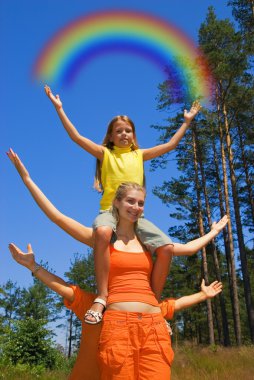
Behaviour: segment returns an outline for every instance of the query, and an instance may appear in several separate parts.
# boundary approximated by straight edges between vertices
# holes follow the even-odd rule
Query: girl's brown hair
[[[130,125],[132,129],[133,135],[133,142],[131,146],[132,151],[133,150],[139,149],[137,141],[136,136],[135,126],[133,122],[128,116],[122,115],[118,115],[113,118],[108,125],[107,131],[102,143],[102,145],[111,150],[113,150],[114,145],[112,141],[110,141],[113,130],[114,125],[118,120],[124,121]],[[102,192],[103,190],[101,182],[101,164],[99,160],[97,158],[96,162],[96,166],[94,183],[94,187],[98,192]]]

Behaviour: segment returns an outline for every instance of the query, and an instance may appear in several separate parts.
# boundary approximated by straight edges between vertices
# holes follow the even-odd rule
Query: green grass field
[[[254,380],[254,347],[229,348],[213,347],[199,348],[190,346],[188,347],[183,347],[174,350],[175,352],[175,358],[172,369],[172,380],[250,380]]]
[[[254,380],[254,347],[229,348],[213,347],[200,348],[195,346],[186,345],[179,348],[174,348],[175,353],[175,357],[172,369],[172,380]],[[31,369],[24,365],[19,365],[15,367],[6,365],[0,365],[0,380],[32,380],[36,379],[43,380],[67,380],[69,374],[65,371],[58,370],[52,371],[46,371],[39,367]]]

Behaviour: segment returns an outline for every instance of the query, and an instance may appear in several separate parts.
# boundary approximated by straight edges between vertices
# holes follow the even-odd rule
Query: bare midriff
[[[107,306],[107,310],[121,311],[128,312],[148,313],[160,313],[161,311],[161,309],[159,307],[140,302],[116,302],[118,303],[113,303]]]

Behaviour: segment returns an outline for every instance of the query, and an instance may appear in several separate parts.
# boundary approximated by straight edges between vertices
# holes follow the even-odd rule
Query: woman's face
[[[129,125],[126,121],[120,120],[119,120],[114,123],[111,135],[111,137],[110,141],[116,146],[121,148],[122,147],[130,147],[133,142],[134,137],[133,130],[130,124]]]
[[[130,189],[122,200],[115,200],[115,206],[118,210],[120,220],[122,218],[129,221],[133,223],[135,223],[142,214],[144,209],[144,205],[145,195],[143,191],[134,189]]]

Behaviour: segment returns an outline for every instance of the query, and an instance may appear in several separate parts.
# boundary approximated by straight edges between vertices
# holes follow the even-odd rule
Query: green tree
[[[17,284],[10,280],[9,280],[4,284],[2,285],[0,295],[0,314],[3,319],[4,323],[4,325],[8,325],[10,327],[13,320],[18,318],[18,314],[17,311],[19,308],[21,304],[22,300],[22,290]]]
[[[0,308],[1,350],[6,358],[14,364],[19,363],[26,363],[29,365],[35,365],[40,364],[49,367],[53,366],[55,358],[58,354],[54,347],[52,339],[53,333],[48,327],[47,324],[61,318],[62,302],[56,294],[50,290],[34,277],[32,285],[27,288],[19,288],[16,284],[9,280],[6,284],[2,285],[0,295]]]
[[[28,318],[14,322],[13,328],[10,332],[8,339],[7,338],[3,347],[3,355],[9,359],[13,364],[22,363],[20,364],[38,365],[42,365],[46,368],[53,368],[55,362],[56,356],[52,339],[52,332],[46,328],[47,320],[35,320],[32,318]]]
[[[210,109],[204,111],[204,120],[198,122],[192,141],[188,132],[177,149],[175,155],[178,167],[182,174],[176,179],[164,182],[162,186],[157,186],[154,192],[167,204],[175,204],[175,211],[170,214],[177,219],[185,222],[185,228],[175,230],[179,237],[183,238],[182,231],[191,236],[191,229],[195,220],[199,228],[199,234],[203,234],[203,227],[211,225],[211,216],[218,207],[222,216],[226,211],[230,219],[228,226],[228,231],[223,231],[224,242],[228,273],[229,287],[233,312],[236,341],[241,344],[240,308],[238,300],[238,287],[243,285],[251,337],[253,329],[253,305],[246,245],[244,238],[246,227],[250,228],[250,218],[246,217],[252,215],[253,203],[252,189],[253,183],[253,163],[250,146],[245,144],[251,139],[250,128],[253,124],[253,79],[251,73],[246,46],[241,35],[229,20],[217,20],[213,7],[209,7],[206,21],[202,23],[199,34],[200,48],[205,55],[214,77],[213,99]],[[173,96],[166,91],[166,86],[160,86],[161,92],[159,99],[159,109],[171,111],[175,106]],[[177,125],[179,116],[168,120],[169,125],[164,127],[155,127],[161,134],[159,140],[163,141],[169,137],[173,131],[172,122]],[[236,269],[235,248],[238,244],[240,255],[243,281],[240,281]],[[169,161],[169,154],[152,162],[152,168],[166,168]],[[223,320],[224,341],[229,345],[225,308],[221,302],[221,311],[224,315]],[[213,244],[213,255],[216,277],[220,279],[218,263]],[[210,265],[205,265],[207,259],[204,250],[203,255],[203,264],[210,270]],[[245,311],[241,309],[243,316],[245,321]],[[211,321],[211,310],[208,315]],[[220,319],[215,314],[216,320]]]
[[[235,19],[238,23],[240,27],[241,35],[249,52],[253,55],[254,51],[254,0],[229,0],[228,5],[232,6],[232,13]]]
[[[92,251],[88,251],[88,255],[81,255],[77,253],[74,256],[74,260],[71,261],[71,265],[69,271],[64,274],[72,284],[79,285],[83,289],[87,291],[94,292],[96,291],[96,287],[94,267],[94,260]],[[81,332],[81,322],[75,315],[72,311],[66,310],[66,315],[68,319],[67,331],[68,339],[68,357],[71,357],[72,353],[74,352],[79,348]]]
[[[244,238],[244,228],[241,213],[241,206],[239,198],[239,187],[237,182],[235,162],[235,156],[233,140],[234,129],[232,127],[232,120],[230,116],[235,116],[235,111],[230,115],[230,110],[236,94],[236,90],[243,81],[249,67],[248,57],[240,34],[236,32],[233,25],[227,20],[217,20],[214,9],[210,6],[206,20],[201,26],[199,34],[199,40],[202,51],[205,53],[209,64],[213,72],[214,76],[215,94],[214,99],[219,115],[219,121],[218,126],[220,133],[221,149],[224,149],[224,143],[226,146],[227,163],[229,170],[229,175],[230,179],[236,230],[242,270],[246,308],[248,316],[251,339],[254,341],[254,307],[250,283],[250,278],[248,269],[246,249]],[[241,344],[241,338],[240,329],[237,312],[235,312],[236,330],[236,337],[238,344]],[[232,282],[235,294],[236,284],[234,278]],[[228,195],[225,193],[225,199],[228,203]],[[224,167],[226,166],[225,157],[224,159]],[[229,210],[226,211],[230,215]],[[231,224],[230,220],[229,229]],[[227,190],[225,186],[224,190]]]

